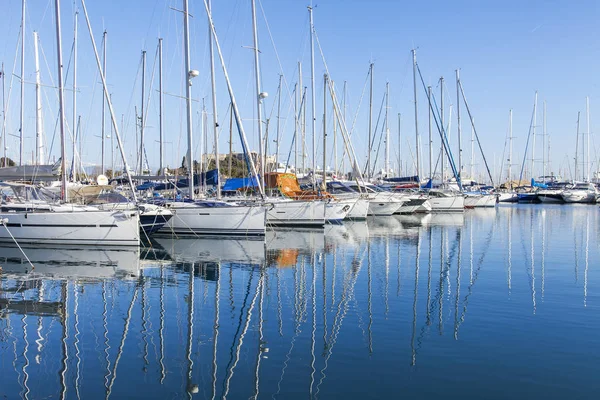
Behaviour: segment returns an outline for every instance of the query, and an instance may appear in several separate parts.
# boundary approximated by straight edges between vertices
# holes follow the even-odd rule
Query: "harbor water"
[[[582,205],[501,205],[493,209],[469,210],[463,213],[398,216],[326,226],[325,230],[269,230],[265,241],[156,238],[151,247],[139,250],[23,248],[26,258],[18,248],[0,248],[0,399],[198,398],[278,398],[282,399],[331,398],[448,398],[493,399],[516,398],[597,398],[600,388],[596,374],[600,360],[599,207]]]

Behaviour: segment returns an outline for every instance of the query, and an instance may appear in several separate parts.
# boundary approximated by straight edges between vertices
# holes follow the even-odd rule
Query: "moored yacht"
[[[596,199],[599,193],[594,184],[592,183],[576,183],[573,187],[563,192],[562,195],[563,200],[567,203],[596,203]]]

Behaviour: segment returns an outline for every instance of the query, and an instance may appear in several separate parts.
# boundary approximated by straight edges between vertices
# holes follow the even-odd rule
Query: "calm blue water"
[[[599,209],[593,206],[527,206],[515,205],[454,215],[430,215],[387,218],[327,227],[324,231],[270,231],[266,243],[222,240],[158,240],[153,249],[138,252],[53,249],[24,249],[36,268],[32,269],[17,249],[0,248],[0,398],[161,398],[325,398],[512,398],[577,399],[597,398],[599,390],[600,330]]]

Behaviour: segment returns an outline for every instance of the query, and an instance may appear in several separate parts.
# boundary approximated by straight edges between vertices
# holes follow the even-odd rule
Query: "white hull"
[[[346,217],[346,219],[355,220],[362,220],[366,219],[369,209],[369,200],[362,198],[357,198],[356,202]]]
[[[405,201],[398,198],[392,193],[385,193],[381,192],[372,197],[369,200],[369,207],[368,216],[391,216],[403,205]]]
[[[431,212],[431,205],[427,198],[422,198],[420,197],[414,198],[409,197],[407,202],[402,205],[396,212],[396,214],[410,214],[418,212]]]
[[[596,194],[592,192],[576,190],[571,191],[570,190],[563,192],[562,196],[563,200],[567,203],[596,203]]]
[[[14,243],[11,234],[19,244],[79,245],[138,246],[140,241],[139,228],[139,215],[137,211],[90,211],[61,212],[45,211],[27,213],[23,212],[10,212],[0,213],[0,220],[5,221],[5,226],[0,225],[0,242],[9,243]]]
[[[430,197],[429,202],[431,206],[431,212],[464,212],[464,198],[461,194],[457,196],[439,197]]]
[[[496,196],[491,194],[483,194],[479,195],[466,195],[464,201],[464,208],[478,208],[491,207],[495,207],[496,203]]]
[[[290,227],[300,227],[323,228],[325,221],[325,202],[321,201],[315,201],[277,200],[270,204],[274,207],[269,207],[267,214],[267,223],[269,226]]]
[[[238,237],[253,236],[265,236],[266,208],[260,205],[248,206],[244,205],[205,207],[199,206],[193,203],[168,203],[167,207],[174,215],[158,233],[164,233],[178,235],[217,236],[234,236]]]
[[[498,196],[498,201],[501,202],[518,202],[518,197],[517,193],[513,192],[500,192]]]
[[[325,211],[325,222],[332,223],[341,223],[347,216],[356,203],[357,199],[334,199],[326,202]]]

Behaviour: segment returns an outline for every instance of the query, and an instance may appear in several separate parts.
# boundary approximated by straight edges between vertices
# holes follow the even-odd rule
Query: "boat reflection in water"
[[[64,397],[141,398],[281,398],[396,397],[399,390],[413,398],[430,398],[451,395],[472,397],[517,396],[528,389],[547,397],[593,397],[586,374],[564,374],[563,365],[579,366],[593,372],[596,359],[583,357],[573,344],[587,354],[599,354],[600,346],[594,333],[600,325],[593,313],[598,310],[600,274],[593,266],[599,255],[597,231],[598,217],[593,209],[520,205],[451,215],[396,216],[328,227],[324,230],[269,230],[264,241],[188,239],[178,240],[158,238],[153,248],[131,253],[23,249],[35,266],[34,270],[16,248],[0,252],[0,377],[0,396],[24,398]],[[532,376],[531,382],[520,380],[524,370]],[[493,375],[484,371],[493,362]]]

